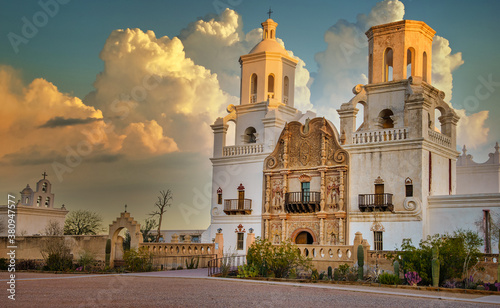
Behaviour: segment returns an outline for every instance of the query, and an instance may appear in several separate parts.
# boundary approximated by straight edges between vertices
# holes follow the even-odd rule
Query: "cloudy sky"
[[[433,45],[433,85],[446,92],[446,100],[456,108],[460,116],[458,145],[466,144],[478,163],[485,161],[500,135],[498,96],[500,85],[499,41],[498,37],[500,2],[496,1],[315,1],[251,1],[245,0],[171,1],[89,1],[43,0],[0,2],[0,181],[1,192],[18,194],[27,183],[33,186],[45,170],[53,184],[56,207],[64,203],[69,210],[88,209],[101,213],[106,225],[120,213],[126,204],[134,217],[142,222],[152,210],[159,191],[167,188],[173,190],[174,200],[163,228],[178,229],[204,229],[209,223],[212,135],[209,125],[219,116],[224,116],[226,105],[238,103],[240,70],[238,59],[261,40],[260,22],[265,21],[270,4],[274,12],[272,18],[278,23],[277,36],[299,61],[296,75],[296,106],[303,111],[312,110],[338,124],[337,107],[351,98],[353,85],[367,82],[367,44],[364,32],[373,25],[405,19],[423,20],[437,31]]]

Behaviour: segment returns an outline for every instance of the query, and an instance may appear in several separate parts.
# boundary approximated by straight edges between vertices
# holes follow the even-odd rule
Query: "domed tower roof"
[[[33,190],[30,187],[28,183],[27,185],[21,192],[22,195],[29,195],[33,194]]]
[[[276,41],[276,31],[277,23],[271,19],[267,19],[266,21],[261,24],[263,28],[263,34],[262,41],[257,44],[248,54],[253,54],[261,52],[275,52],[283,54],[288,56],[288,52],[283,48],[283,46]]]

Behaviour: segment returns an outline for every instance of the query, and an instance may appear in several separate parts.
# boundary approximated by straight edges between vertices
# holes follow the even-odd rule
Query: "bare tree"
[[[172,192],[169,188],[166,192],[165,190],[160,191],[160,196],[158,196],[158,200],[155,204],[156,210],[150,213],[150,214],[154,219],[154,217],[158,217],[158,224],[157,229],[156,242],[160,242],[159,241],[161,235],[160,230],[161,232],[161,227],[163,215],[167,210],[167,207],[170,207],[172,199],[173,199]]]
[[[78,210],[69,213],[66,219],[64,227],[64,234],[75,235],[95,235],[102,231],[103,231],[101,224],[102,223],[102,219],[100,215],[94,212],[87,210]]]
[[[44,230],[44,235],[53,236],[58,236],[63,235],[63,228],[59,222],[54,220],[50,220],[46,226]]]

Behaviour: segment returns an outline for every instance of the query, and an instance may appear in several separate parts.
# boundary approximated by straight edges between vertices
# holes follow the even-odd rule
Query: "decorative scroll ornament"
[[[246,231],[243,226],[242,224],[239,224],[237,228],[235,229],[235,233],[245,233]]]
[[[374,183],[377,184],[384,184],[384,183],[383,179],[379,176],[378,175],[377,179],[375,179]]]
[[[379,222],[374,222],[371,227],[370,230],[371,231],[378,231],[385,232],[385,229],[383,225]]]
[[[300,174],[299,180],[301,183],[306,182],[310,182],[311,180],[311,176],[310,176],[306,174],[302,174],[301,176]]]

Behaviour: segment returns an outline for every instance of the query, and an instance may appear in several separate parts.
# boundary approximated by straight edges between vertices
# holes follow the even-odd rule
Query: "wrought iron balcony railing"
[[[290,192],[285,194],[285,211],[288,213],[312,213],[320,211],[320,192]]]
[[[385,193],[383,194],[360,194],[358,197],[358,205],[361,212],[378,210],[379,211],[393,211],[394,207],[392,201],[393,194]]]
[[[225,199],[224,202],[224,211],[227,215],[240,214],[251,214],[252,210],[252,200],[250,199]]]

